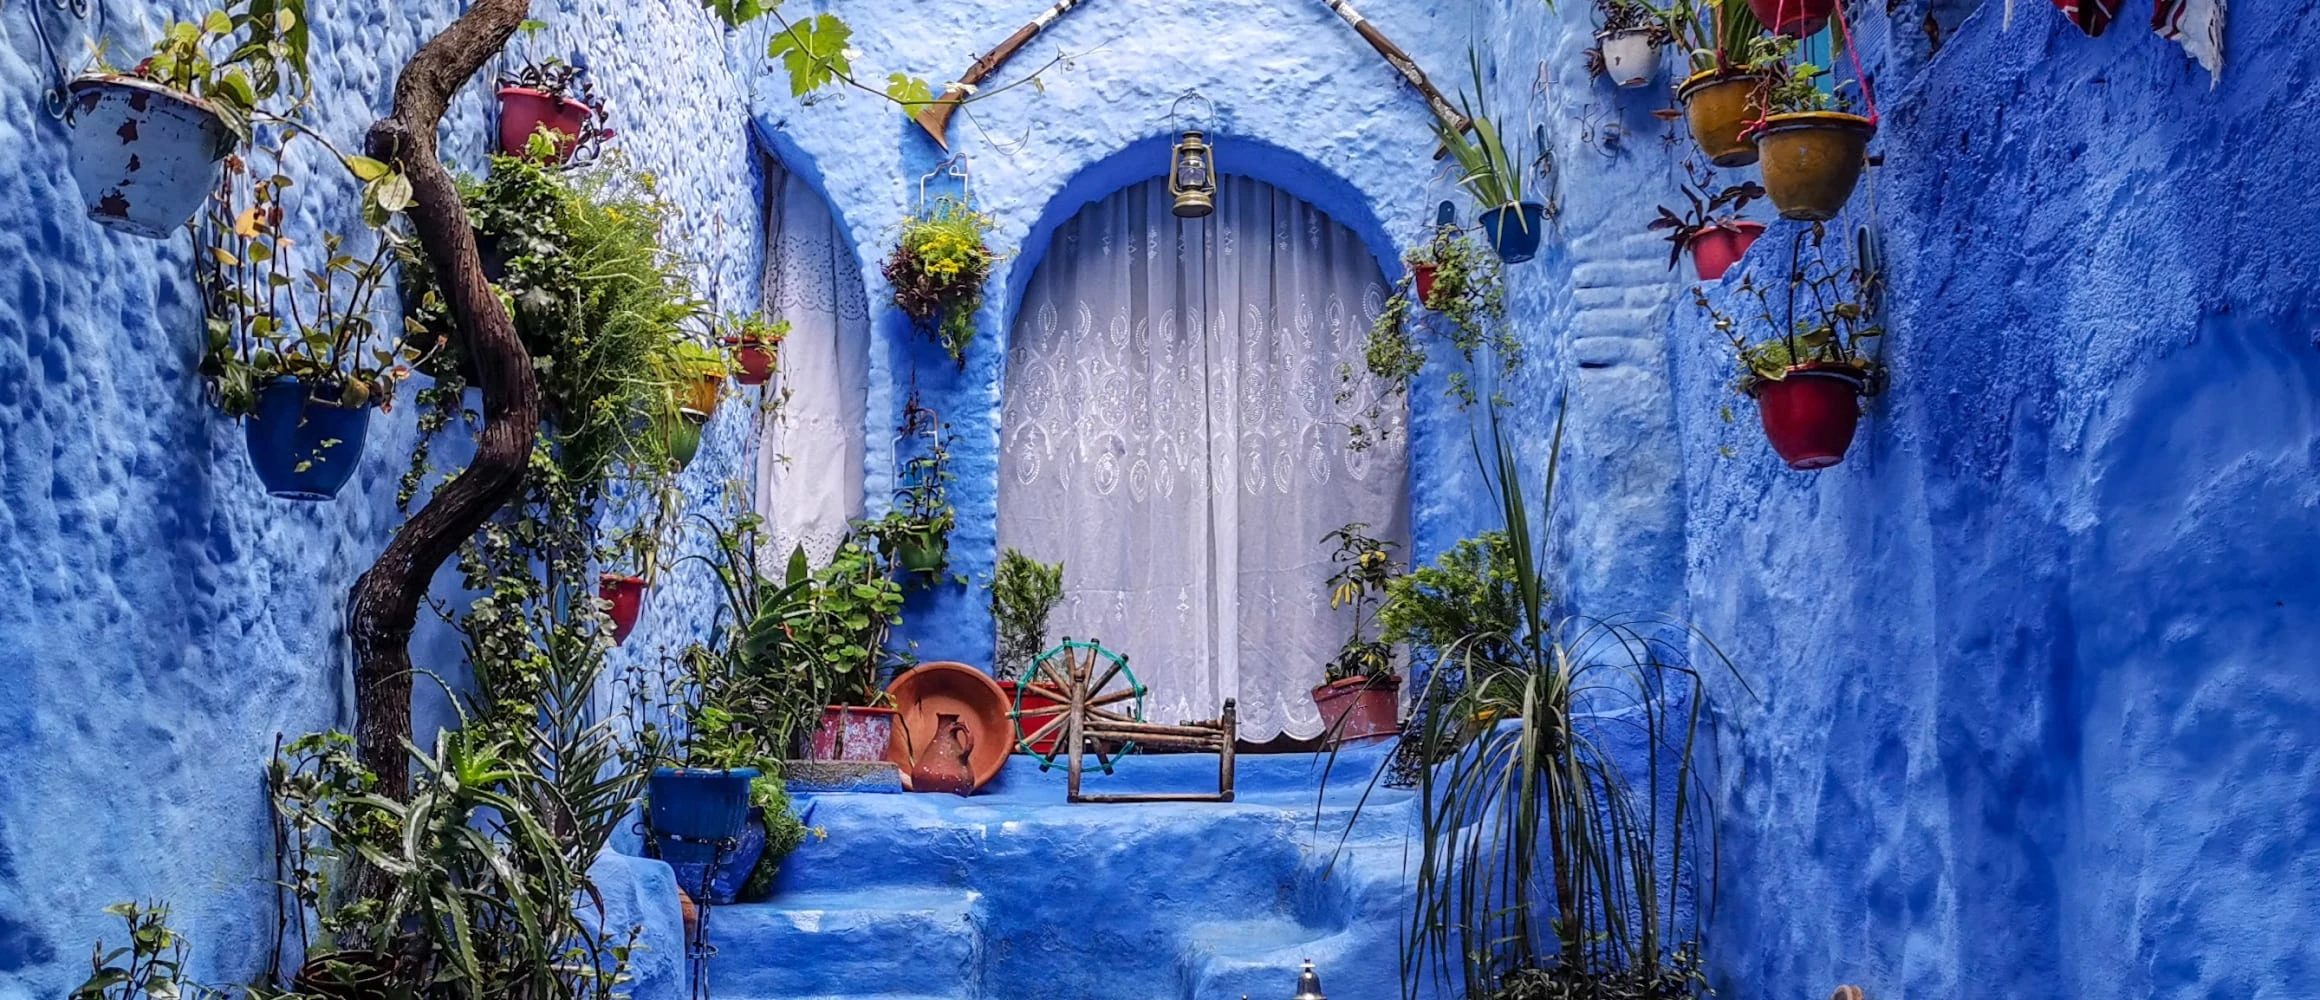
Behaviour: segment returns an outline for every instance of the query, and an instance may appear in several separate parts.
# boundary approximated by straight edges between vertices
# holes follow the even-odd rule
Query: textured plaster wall
[[[196,947],[193,971],[205,981],[244,982],[263,964],[270,920],[267,810],[259,773],[278,732],[294,735],[351,722],[343,596],[395,528],[394,483],[415,436],[409,409],[376,415],[359,479],[336,503],[313,505],[268,499],[247,467],[240,429],[203,400],[194,371],[201,343],[184,239],[163,243],[110,234],[91,223],[67,169],[67,130],[39,106],[47,74],[28,19],[42,17],[69,58],[83,52],[91,29],[112,35],[116,54],[139,51],[168,15],[195,4],[100,0],[101,23],[77,23],[45,2],[0,6],[0,176],[10,194],[0,206],[0,577],[13,598],[0,605],[0,749],[11,763],[0,771],[0,997],[56,997],[86,974],[86,947],[101,933],[119,939],[100,906],[130,897],[169,900]],[[759,241],[742,80],[756,62],[733,59],[697,5],[539,0],[543,48],[591,65],[635,165],[657,172],[685,213],[679,245],[715,270],[726,306],[754,305]],[[461,7],[453,2],[316,3],[318,121],[334,142],[350,147],[387,103],[394,71]],[[353,227],[353,193],[336,168],[308,156],[295,163],[298,227],[310,245],[316,226]],[[445,129],[446,150],[462,168],[479,171],[489,130],[487,87],[473,85],[456,102]],[[650,649],[702,617],[699,587],[672,578],[657,593],[631,648]],[[687,482],[698,504],[737,467],[746,416],[729,404]],[[417,645],[420,664],[458,677],[457,644],[433,629]],[[445,717],[439,700],[422,695],[422,722]],[[456,597],[449,573],[437,593]],[[443,457],[465,459],[456,441]]]

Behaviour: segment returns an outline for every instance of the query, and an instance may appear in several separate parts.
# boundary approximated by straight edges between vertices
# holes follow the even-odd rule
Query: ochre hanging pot
[[[1764,73],[1736,70],[1708,70],[1693,74],[1679,86],[1677,93],[1695,142],[1716,167],[1738,167],[1757,162],[1758,147],[1749,141],[1745,129],[1762,115],[1761,95],[1765,82]]]
[[[1869,119],[1843,112],[1813,111],[1771,115],[1752,137],[1758,152],[1763,183],[1768,197],[1784,219],[1818,221],[1834,218],[1848,201],[1865,167],[1867,143],[1876,131]]]

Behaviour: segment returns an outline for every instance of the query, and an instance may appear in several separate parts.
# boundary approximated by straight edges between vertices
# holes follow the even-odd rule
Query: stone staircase
[[[973,798],[904,794],[814,794],[810,822],[824,833],[790,858],[771,901],[715,908],[709,930],[718,952],[710,971],[714,996],[731,1000],[943,998],[949,1000],[1228,1000],[1288,996],[1302,960],[1315,960],[1332,1000],[1399,1000],[1398,943],[1409,892],[1401,874],[1413,808],[1408,792],[1368,787],[1388,750],[1376,746],[1341,752],[1322,796],[1321,760],[1307,755],[1242,757],[1235,803],[1066,805],[1061,768],[1042,775],[1031,758],[1017,757],[995,784]],[[1204,755],[1130,757],[1115,776],[1090,776],[1091,792],[1214,788],[1215,759]]]

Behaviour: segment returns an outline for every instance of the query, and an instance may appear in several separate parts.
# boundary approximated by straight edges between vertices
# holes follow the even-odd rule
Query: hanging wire
[[[57,120],[69,123],[73,120],[70,87],[72,77],[42,15],[40,1],[25,4],[26,15],[31,24],[44,61],[50,66],[53,81],[45,94],[44,105],[48,113]],[[92,38],[101,36],[106,19],[104,9],[92,0],[49,0],[48,6],[83,22],[93,21],[97,27],[90,32]]]
[[[1196,90],[1189,89],[1172,101],[1168,114],[1170,135],[1178,135],[1187,130],[1178,123],[1183,118],[1182,107],[1188,101],[1198,101],[1202,107],[1197,130],[1206,135],[1214,136],[1215,113],[1213,103],[1207,98]]]
[[[926,214],[929,208],[927,186],[930,181],[945,176],[957,179],[960,187],[960,200],[962,204],[972,204],[971,183],[971,157],[962,152],[953,155],[937,163],[934,168],[922,176],[919,182],[917,208],[918,214]]]

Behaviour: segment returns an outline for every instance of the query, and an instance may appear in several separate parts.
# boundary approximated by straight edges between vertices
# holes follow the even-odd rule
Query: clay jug
[[[970,758],[973,748],[973,734],[956,714],[938,714],[936,732],[931,742],[919,755],[912,772],[912,790],[920,792],[952,792],[964,796],[973,793],[975,783]]]

